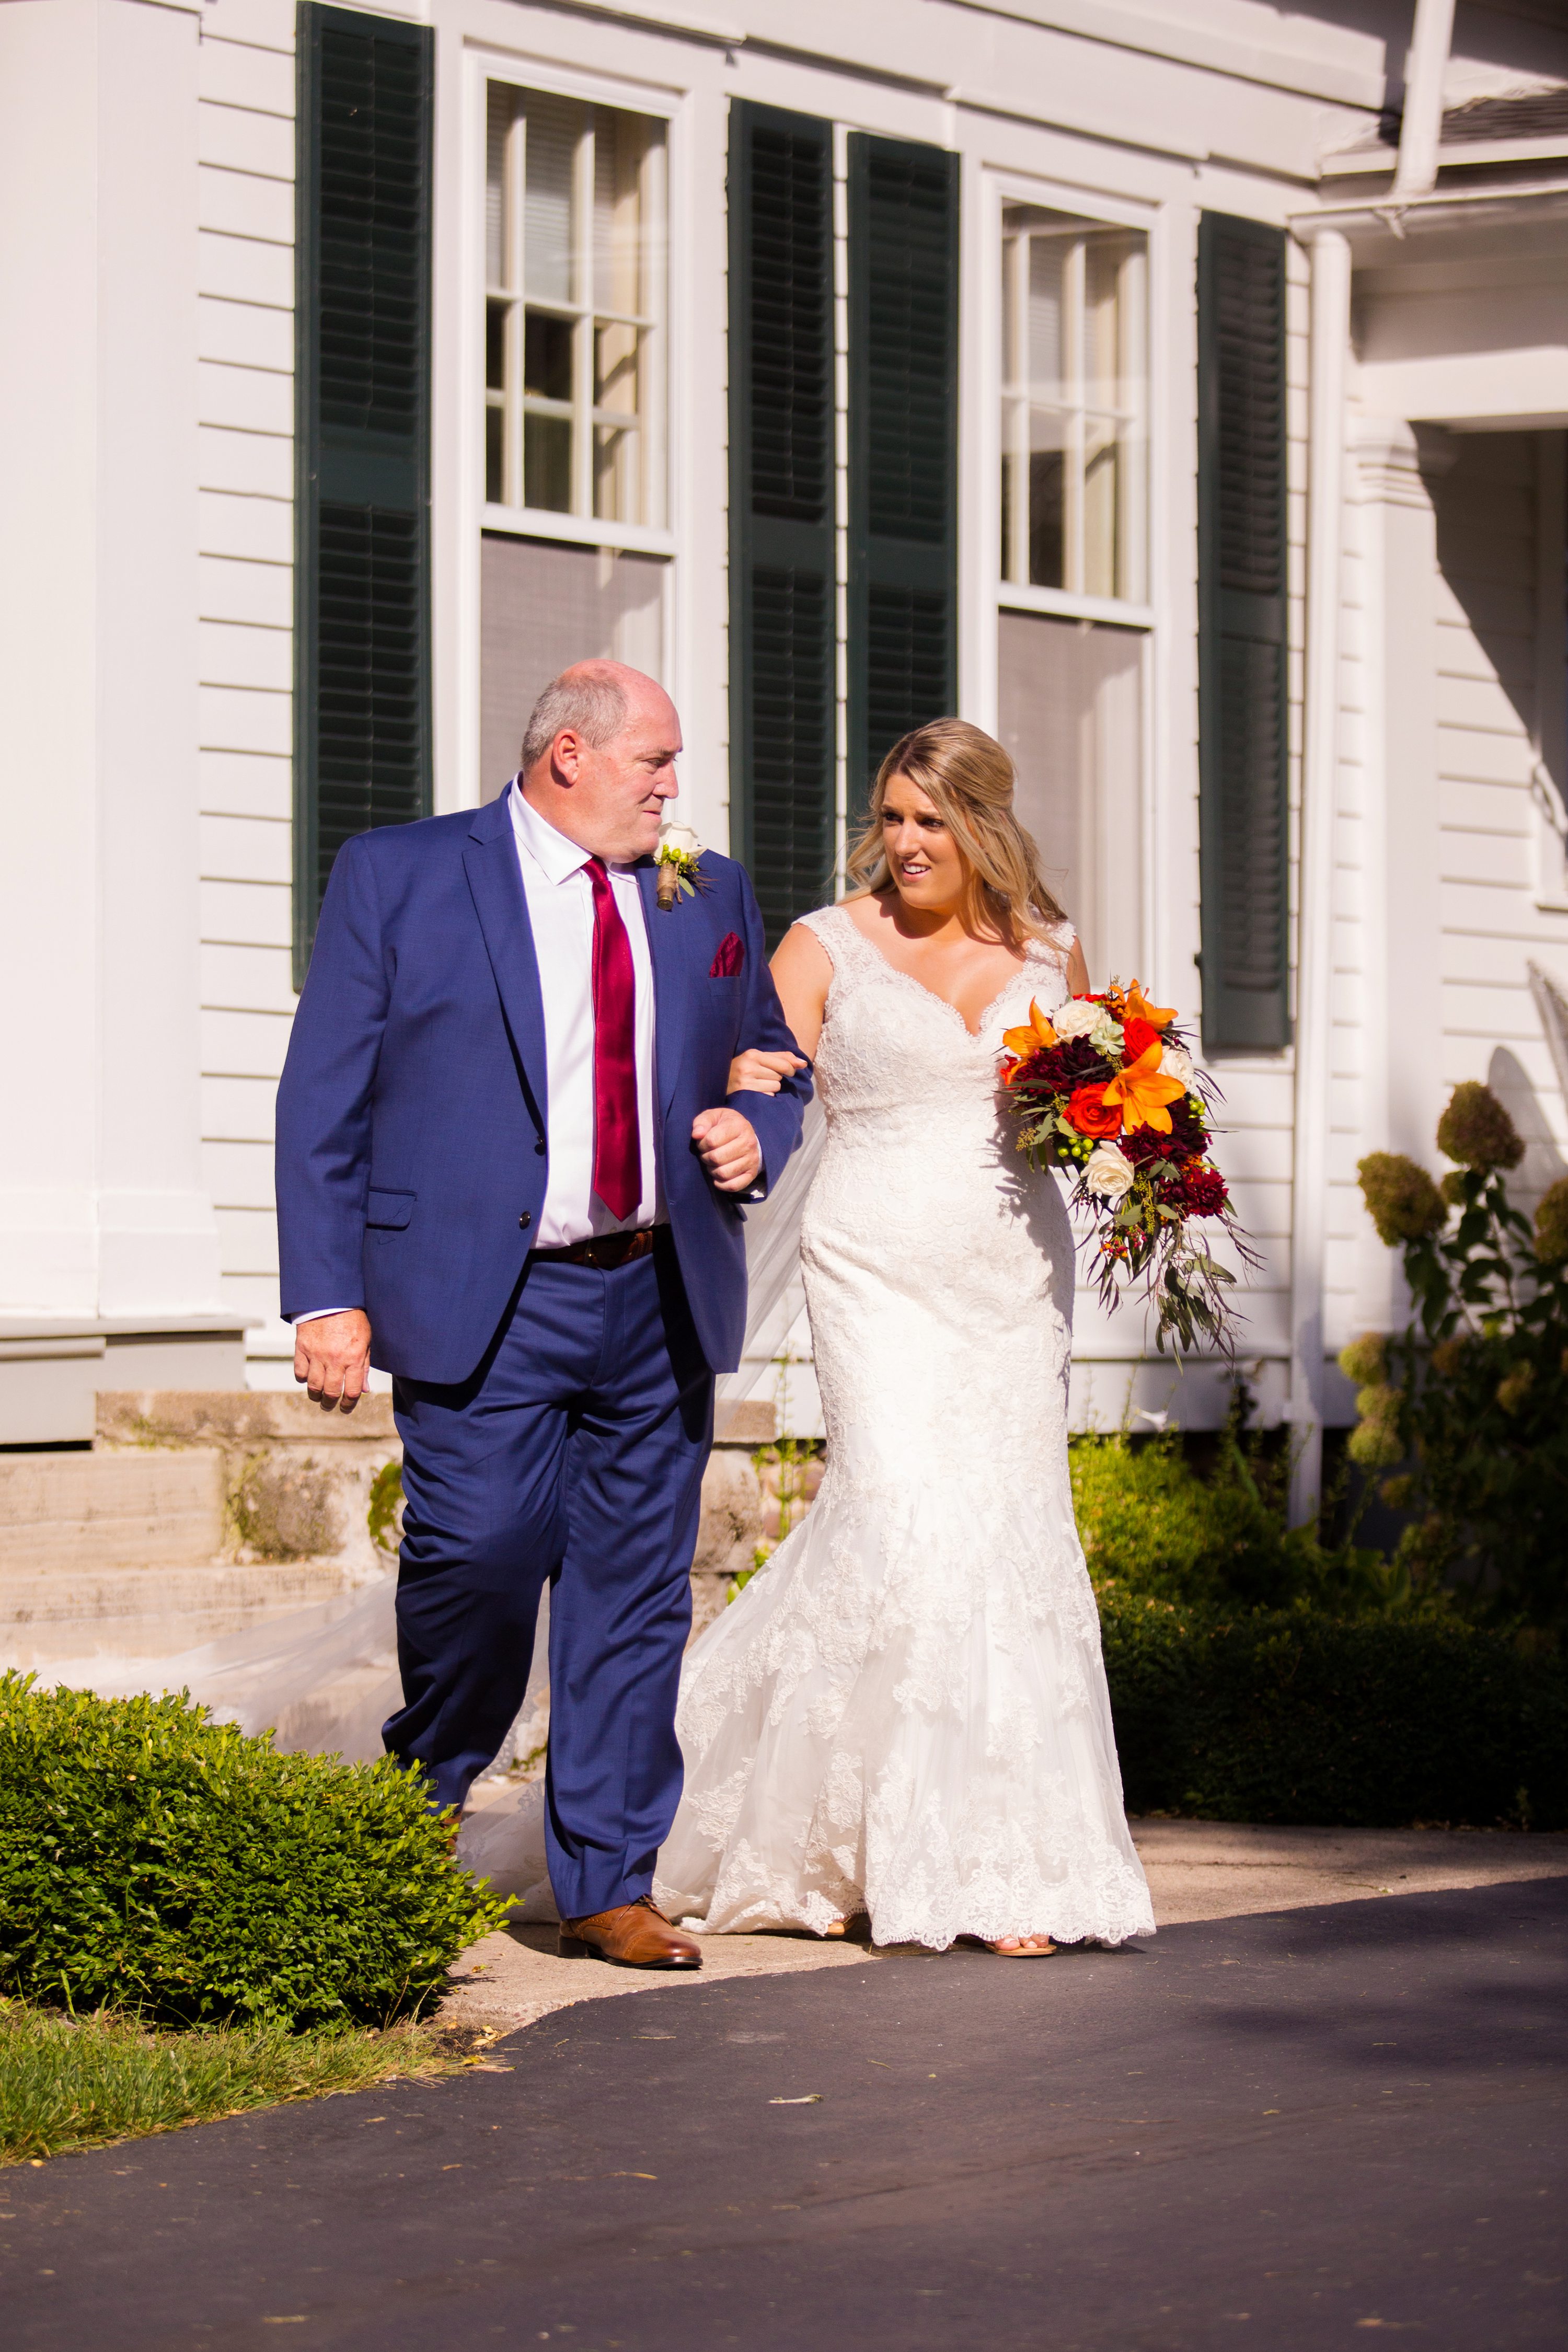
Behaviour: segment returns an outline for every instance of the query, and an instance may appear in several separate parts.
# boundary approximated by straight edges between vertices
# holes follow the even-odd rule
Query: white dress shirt
[[[520,776],[509,787],[510,805],[541,982],[545,1029],[549,1166],[545,1200],[535,1228],[533,1246],[551,1249],[616,1231],[652,1224],[664,1217],[657,1156],[654,982],[643,897],[635,868],[607,864],[610,883],[631,947],[635,988],[635,1049],[642,1183],[639,1205],[626,1219],[617,1219],[592,1192],[594,1141],[593,884],[585,869],[589,853],[556,830],[523,798]]]
[[[655,1003],[651,957],[640,886],[631,866],[607,865],[608,877],[628,937],[634,967],[634,1026],[642,1184],[638,1207],[626,1220],[617,1219],[592,1192],[594,1138],[593,886],[585,868],[589,854],[555,829],[523,799],[519,776],[509,785],[509,800],[525,898],[538,962],[544,1014],[547,1082],[548,1175],[545,1200],[533,1234],[532,1247],[560,1247],[600,1234],[652,1224],[666,1218],[656,1151]],[[343,1309],[325,1307],[290,1318],[297,1325]]]

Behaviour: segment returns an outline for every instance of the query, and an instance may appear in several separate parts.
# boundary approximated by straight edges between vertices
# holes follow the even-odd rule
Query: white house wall
[[[742,97],[954,147],[963,167],[960,590],[963,707],[994,724],[996,558],[992,410],[996,399],[985,207],[999,186],[1148,225],[1153,380],[1145,863],[1151,875],[1145,981],[1195,1017],[1198,912],[1194,497],[1196,223],[1205,206],[1282,224],[1311,204],[1321,153],[1369,128],[1410,14],[1406,0],[1367,0],[1352,26],[1284,17],[1264,0],[1186,0],[1182,9],[1098,1],[731,0],[731,36],[648,6],[529,5],[527,0],[437,0],[376,11],[428,20],[437,29],[433,553],[437,805],[460,807],[496,789],[480,748],[478,128],[486,60],[669,115],[670,589],[664,615],[666,670],[686,721],[684,814],[721,846],[728,829],[725,168],[728,102]],[[210,0],[198,17],[174,10],[197,43],[195,457],[200,842],[200,1047],[201,1179],[216,1212],[224,1301],[252,1318],[252,1381],[287,1382],[290,1337],[278,1320],[271,1160],[273,1101],[291,1016],[294,5],[291,0]],[[1440,678],[1443,1076],[1485,1075],[1499,1045],[1513,1053],[1562,1124],[1522,968],[1532,952],[1568,984],[1568,911],[1539,904],[1539,816],[1530,793],[1531,743],[1519,618],[1539,556],[1511,439],[1455,467],[1445,526],[1472,495],[1492,512],[1486,627],[1441,575],[1432,584]],[[1365,1316],[1372,1263],[1353,1181],[1355,1158],[1384,1138],[1389,1017],[1379,964],[1389,847],[1378,835],[1384,755],[1376,549],[1352,463],[1347,476],[1342,733],[1335,846],[1328,1328],[1331,1343]],[[1462,288],[1449,324],[1392,282],[1366,325],[1355,384],[1360,415],[1432,415],[1430,370],[1464,359],[1469,416],[1489,384],[1496,417],[1522,414],[1495,350],[1531,354],[1532,401],[1568,353],[1561,281],[1542,303],[1529,282],[1500,275],[1483,317]],[[1282,1402],[1288,1333],[1294,1074],[1289,1053],[1225,1063],[1226,1168],[1266,1263],[1248,1293],[1247,1346],[1270,1408]],[[1132,1404],[1205,1421],[1223,1403],[1216,1382],[1142,1360],[1133,1317],[1105,1324],[1083,1296],[1074,1393],[1079,1416],[1116,1423]],[[1289,732],[1293,876],[1300,825],[1307,417],[1307,268],[1289,248]],[[31,1163],[66,1196],[66,1160],[37,1148]],[[42,839],[25,852],[40,874],[52,853]],[[126,0],[61,0],[131,15]]]
[[[291,1340],[278,1318],[278,1261],[272,1170],[273,1104],[295,1002],[291,973],[294,11],[289,0],[216,0],[205,15],[199,61],[200,243],[199,258],[201,951],[202,1146],[204,1174],[217,1215],[226,1297],[259,1321],[249,1340],[253,1381],[289,1377]]]

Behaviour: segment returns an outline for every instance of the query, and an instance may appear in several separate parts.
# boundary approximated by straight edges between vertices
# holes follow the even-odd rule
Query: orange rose
[[[1071,1095],[1066,1106],[1066,1117],[1078,1132],[1094,1139],[1117,1136],[1122,1128],[1122,1113],[1119,1105],[1107,1100],[1107,1087],[1101,1083],[1080,1086]]]
[[[1146,1019],[1128,1014],[1123,1023],[1123,1049],[1126,1061],[1130,1064],[1136,1062],[1152,1046],[1159,1046],[1161,1043],[1159,1029]]]

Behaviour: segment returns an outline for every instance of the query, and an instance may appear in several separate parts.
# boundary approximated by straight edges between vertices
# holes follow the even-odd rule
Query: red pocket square
[[[736,977],[742,971],[744,961],[744,946],[740,937],[732,931],[725,935],[719,947],[710,971],[710,977]]]

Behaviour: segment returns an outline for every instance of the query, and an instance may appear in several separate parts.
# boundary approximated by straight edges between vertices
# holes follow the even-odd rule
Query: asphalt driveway
[[[1563,2108],[1568,2011],[1563,1997],[1568,1881],[1553,1879],[1176,1926],[1139,1951],[1010,1963],[979,1952],[898,1955],[816,1973],[675,1987],[559,2011],[496,2047],[497,2071],[281,2109],[0,2175],[0,2289],[6,2342],[22,2352],[174,2352],[212,2345],[409,2352],[549,2343],[577,2352],[820,2352],[838,2346],[1106,2347],[1353,2347],[1387,2329],[1422,2347],[1504,2352],[1564,2341]]]

